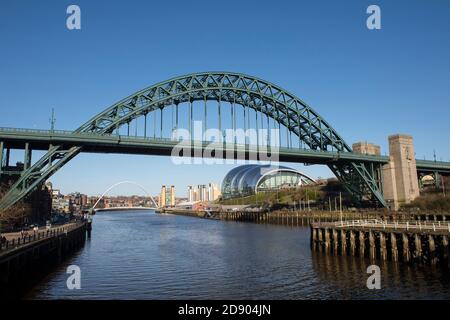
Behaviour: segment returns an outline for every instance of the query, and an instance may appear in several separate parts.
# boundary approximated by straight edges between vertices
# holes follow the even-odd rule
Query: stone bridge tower
[[[383,167],[383,176],[384,180],[383,189],[385,199],[394,205],[391,207],[397,210],[400,205],[409,203],[419,196],[419,188],[415,154],[412,135],[397,134],[395,135],[389,136],[389,150],[390,160],[388,164]]]
[[[384,197],[392,209],[398,210],[400,205],[409,203],[419,196],[419,187],[416,162],[412,136],[403,134],[396,134],[389,137],[389,163],[383,166],[383,193]],[[380,155],[380,147],[371,143],[363,142],[353,144],[353,151],[365,154]]]

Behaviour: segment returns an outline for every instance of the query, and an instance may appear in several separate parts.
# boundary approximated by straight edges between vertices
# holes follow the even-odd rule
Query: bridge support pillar
[[[407,135],[397,134],[389,137],[389,149],[390,159],[389,163],[383,166],[383,193],[386,200],[393,209],[397,210],[400,205],[409,203],[417,197],[419,196],[419,187],[415,155],[412,136]]]
[[[10,148],[6,148],[6,152],[5,161],[5,167],[8,167],[10,162]]]
[[[31,163],[32,149],[31,151],[28,141],[26,144],[25,142],[24,160],[24,170],[26,170],[31,167]]]
[[[441,177],[439,173],[440,172],[435,171],[433,174],[434,178],[435,186],[436,189],[438,189],[442,187],[441,182]]]
[[[0,175],[2,174],[3,168],[3,162],[4,146],[4,142],[2,141],[0,141]]]

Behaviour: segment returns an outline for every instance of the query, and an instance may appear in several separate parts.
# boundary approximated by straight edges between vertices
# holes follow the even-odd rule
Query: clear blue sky
[[[364,140],[381,144],[383,154],[387,151],[387,135],[395,133],[408,133],[414,136],[417,157],[431,159],[435,148],[439,159],[450,160],[450,78],[450,1],[443,0],[421,1],[251,1],[239,0],[217,1],[31,1],[1,0],[0,8],[0,127],[48,128],[51,108],[56,109],[57,129],[74,129],[105,108],[135,91],[171,77],[197,71],[223,70],[247,73],[275,83],[302,98],[332,124],[348,143]],[[165,157],[81,154],[52,177],[52,182],[64,192],[79,191],[96,195],[115,182],[123,180],[136,180],[156,195],[162,184],[175,184],[182,196],[188,184],[219,182],[232,166],[175,166]],[[74,3],[81,7],[82,30],[69,32],[66,27],[66,7]],[[371,3],[381,6],[382,29],[373,31],[366,29],[366,9]],[[314,166],[304,169],[313,176],[330,176],[331,172],[324,166]],[[140,194],[141,190],[132,186],[123,186],[112,192],[118,194]],[[298,164],[287,164],[300,169]]]

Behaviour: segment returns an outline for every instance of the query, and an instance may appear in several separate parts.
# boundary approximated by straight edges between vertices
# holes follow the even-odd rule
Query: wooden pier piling
[[[428,240],[429,250],[428,254],[429,260],[431,264],[436,264],[437,260],[436,254],[436,250],[435,239],[433,235],[428,235]]]
[[[398,250],[397,241],[397,237],[395,233],[391,232],[390,234],[391,252],[391,257],[393,261],[398,261]]]
[[[449,253],[448,239],[450,231],[447,225],[433,222],[409,223],[388,222],[375,220],[356,220],[356,221],[316,223],[311,224],[311,235],[312,246],[320,250],[331,251],[336,254],[364,257],[368,255],[371,260],[377,259],[408,262],[436,264],[440,263],[448,267]]]
[[[356,254],[356,249],[355,232],[352,230],[351,229],[349,233],[350,235],[350,251],[352,256],[355,256]]]
[[[337,254],[339,252],[339,248],[338,231],[336,229],[332,229],[333,239],[333,253]]]
[[[420,235],[416,233],[415,235],[414,233],[414,243],[415,245],[414,258],[419,259],[423,258],[422,257],[422,243]]]
[[[341,241],[341,251],[342,255],[346,255],[347,253],[347,243],[346,232],[343,230],[340,231]]]
[[[404,261],[409,262],[411,258],[411,256],[409,244],[409,238],[407,233],[403,233],[402,236],[403,255],[403,259]]]
[[[383,260],[387,260],[387,253],[386,238],[385,233],[381,232],[379,232],[380,250],[380,258]]]
[[[375,236],[373,231],[369,231],[369,237],[370,255],[370,259],[373,260],[376,258],[376,253],[375,240]]]
[[[359,231],[359,253],[360,257],[365,257],[365,232],[363,231]]]

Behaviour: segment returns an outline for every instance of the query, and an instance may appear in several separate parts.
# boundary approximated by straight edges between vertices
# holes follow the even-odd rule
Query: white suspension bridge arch
[[[156,208],[158,208],[159,207],[152,196],[150,194],[142,185],[136,182],[132,181],[121,181],[112,185],[104,191],[101,195],[97,200],[94,205],[93,204],[92,210],[95,210],[95,208],[97,205],[104,197],[109,191],[120,185],[125,184],[131,184],[136,186],[140,188],[151,200]]]

